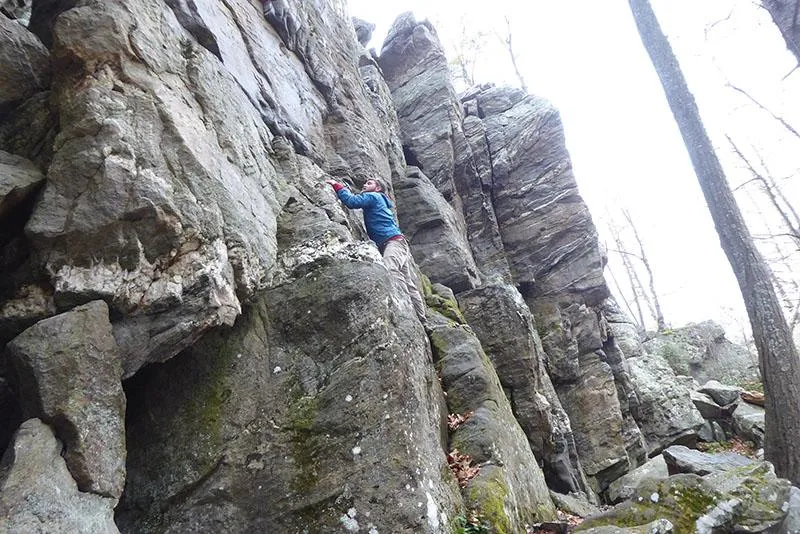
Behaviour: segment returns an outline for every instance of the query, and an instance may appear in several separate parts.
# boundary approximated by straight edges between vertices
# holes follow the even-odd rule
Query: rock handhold
[[[108,306],[102,301],[94,301],[62,314],[40,321],[12,340],[8,345],[9,362],[13,369],[12,377],[26,418],[37,417],[51,424],[66,446],[65,461],[80,490],[118,499],[124,489],[126,452],[124,422],[126,401],[121,382],[122,367],[108,318]]]
[[[62,444],[55,438],[51,429],[38,419],[30,419],[22,424],[14,439],[12,446],[6,451],[0,466],[0,532],[34,532],[45,533],[68,532],[76,534],[119,534],[114,521],[113,510],[116,500],[80,492],[71,476],[61,455]]]

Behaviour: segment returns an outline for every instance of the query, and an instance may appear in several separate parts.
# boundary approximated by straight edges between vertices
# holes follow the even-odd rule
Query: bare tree
[[[454,52],[453,58],[450,61],[451,71],[455,78],[463,80],[467,87],[475,86],[475,67],[482,48],[485,46],[488,35],[485,31],[474,31],[470,29],[466,21],[462,17],[460,35],[458,41],[452,44],[452,48]]]
[[[701,119],[699,111],[668,41],[661,28],[648,0],[628,0],[640,35],[658,75],[695,170],[723,248],[736,276],[750,320],[759,357],[759,364],[765,389],[765,458],[773,463],[778,475],[789,479],[796,484],[800,483],[800,448],[795,445],[800,432],[800,359],[771,280],[770,270],[755,245],[741,214]]]
[[[793,135],[799,139],[800,139],[800,133],[787,121],[781,116],[777,115],[752,96],[746,91],[731,83],[727,83],[727,86],[745,97],[763,111],[770,115]]]
[[[640,251],[640,255],[638,258],[642,263],[648,275],[650,295],[653,307],[652,312],[657,324],[658,331],[662,331],[666,329],[666,324],[655,287],[653,272],[645,252],[644,244],[632,219],[629,212],[624,208],[622,212],[625,219],[632,230]]]
[[[631,261],[632,254],[627,251],[619,228],[614,221],[613,218],[609,218],[608,228],[616,248],[609,251],[617,253],[622,263],[630,288],[634,305],[635,305],[638,319],[634,318],[639,328],[640,333],[644,333],[646,329],[646,324],[642,307],[641,301],[646,299],[642,285],[636,270]],[[623,295],[620,285],[616,282],[621,295]],[[632,317],[633,314],[629,307]],[[613,273],[611,269],[608,270]]]
[[[527,93],[528,89],[525,81],[517,65],[517,58],[512,43],[512,32],[510,20],[507,15],[504,18],[506,29],[505,35],[501,39],[503,42],[510,57],[510,59],[516,75],[520,84],[521,89]]]
[[[800,247],[800,219],[793,207],[788,201],[778,185],[768,172],[762,172],[756,168],[754,164],[745,156],[739,147],[730,136],[725,135],[734,152],[747,168],[752,176],[752,180],[760,185],[763,192],[768,199],[771,205],[780,218],[784,226],[785,235],[795,241],[799,249]]]

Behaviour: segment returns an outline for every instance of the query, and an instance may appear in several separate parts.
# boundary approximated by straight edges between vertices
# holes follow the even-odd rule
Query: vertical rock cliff
[[[378,58],[364,50],[344,2],[277,2],[265,16],[256,0],[39,0],[18,20],[0,15],[0,142],[0,342],[5,346],[0,387],[5,454],[0,475],[1,528],[22,531],[39,521],[70,532],[453,532],[460,518],[475,513],[499,532],[518,532],[556,516],[548,489],[597,497],[612,481],[673,441],[691,438],[694,422],[668,430],[639,424],[658,400],[632,381],[628,359],[641,357],[641,346],[608,294],[595,228],[575,184],[558,112],[545,100],[508,88],[481,87],[457,96],[434,27],[405,14],[396,21]],[[423,276],[430,320],[424,325],[366,237],[359,213],[345,210],[322,180],[329,175],[357,186],[373,176],[391,185],[401,223]]]

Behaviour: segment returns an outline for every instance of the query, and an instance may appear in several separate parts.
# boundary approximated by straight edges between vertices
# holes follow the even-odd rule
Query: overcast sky
[[[530,92],[550,100],[560,109],[577,182],[604,239],[607,217],[617,217],[621,206],[631,211],[644,241],[667,320],[674,326],[713,318],[731,330],[746,321],[739,291],[729,265],[723,253],[683,143],[651,63],[641,43],[626,1],[546,0],[480,2],[476,0],[349,0],[351,14],[377,25],[371,46],[379,48],[393,20],[403,11],[413,11],[418,20],[428,18],[436,27],[445,46],[456,42],[462,25],[491,32],[504,29],[503,16],[509,16],[517,59]],[[724,85],[728,81],[742,87],[774,111],[792,119],[800,129],[800,70],[785,78],[795,65],[767,14],[748,0],[697,2],[693,0],[660,0],[653,2],[663,28],[669,35],[715,144],[726,144],[724,133],[729,133],[746,148],[757,146],[776,175],[793,177],[784,182],[793,199],[800,198],[798,173],[800,149],[797,141],[782,134],[771,119]],[[496,38],[489,37],[476,72],[476,81],[518,85],[509,60]],[[729,157],[724,162],[734,185],[747,179]]]

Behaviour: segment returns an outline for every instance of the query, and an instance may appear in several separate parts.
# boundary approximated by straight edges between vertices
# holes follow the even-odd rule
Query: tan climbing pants
[[[406,289],[413,305],[415,311],[420,320],[424,320],[426,316],[426,310],[423,298],[416,281],[416,275],[413,268],[413,261],[408,243],[405,239],[397,239],[386,242],[383,253],[384,263],[396,279],[400,281]]]

